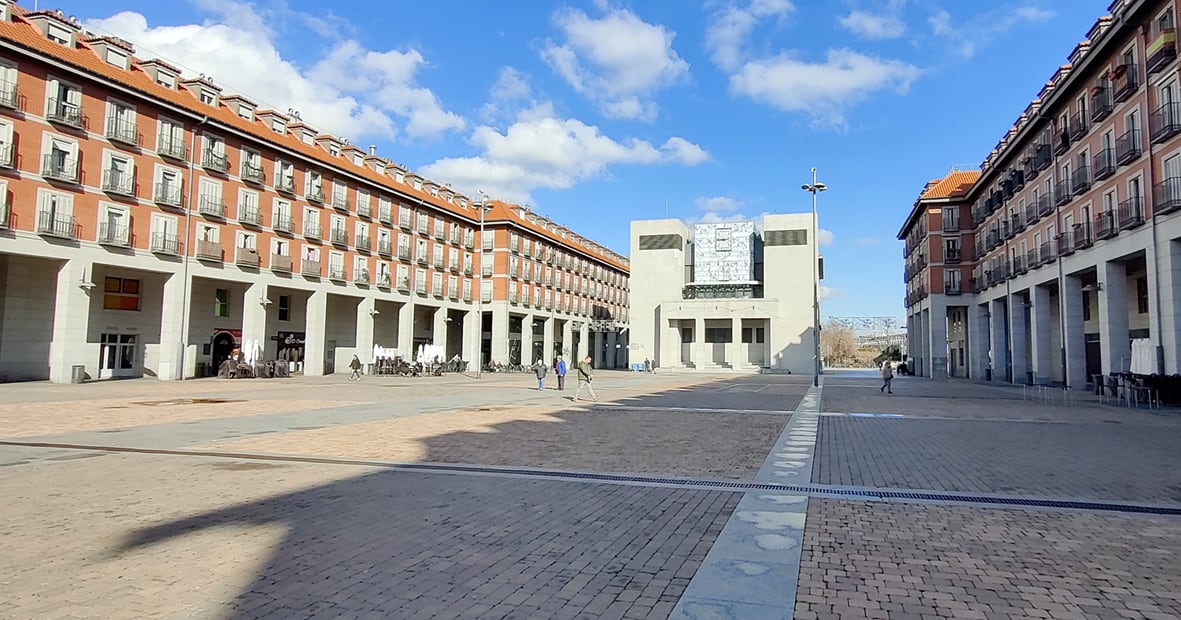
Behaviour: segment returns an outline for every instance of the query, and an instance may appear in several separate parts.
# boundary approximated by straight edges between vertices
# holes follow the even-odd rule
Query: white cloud
[[[728,213],[724,214],[713,211],[708,211],[699,218],[688,218],[689,223],[716,223],[744,221],[747,219],[742,213]]]
[[[299,110],[304,121],[321,130],[350,138],[392,138],[398,135],[400,123],[410,136],[429,136],[463,127],[464,119],[443,109],[434,93],[415,84],[415,74],[426,63],[418,51],[371,51],[354,41],[335,41],[329,53],[309,72],[282,56],[274,43],[279,34],[270,25],[292,20],[308,24],[305,15],[286,8],[262,9],[254,5],[223,0],[198,0],[197,5],[213,15],[201,24],[170,26],[150,26],[142,14],[126,11],[107,18],[89,21],[84,25],[92,31],[119,36],[136,44],[142,57],[158,56],[191,73],[203,73],[229,92],[238,92],[268,108]],[[320,20],[324,32],[342,33],[342,28],[326,26],[332,22]]]
[[[954,23],[952,16],[947,10],[939,9],[928,18],[928,24],[933,34],[954,46],[954,51],[963,58],[971,58],[977,51],[1001,36],[1022,25],[1050,21],[1057,14],[1029,3],[1017,6],[1005,5],[975,16],[959,24]]]
[[[566,39],[563,43],[548,42],[540,53],[544,61],[577,92],[599,103],[604,113],[617,118],[653,120],[658,112],[658,106],[652,98],[658,90],[674,84],[688,73],[688,64],[671,48],[675,35],[661,26],[645,22],[629,11],[622,9],[611,10],[601,19],[593,19],[578,9],[566,9],[555,14],[555,23]]]
[[[727,71],[734,71],[741,67],[746,40],[760,19],[768,17],[784,17],[792,13],[795,7],[789,0],[755,0],[745,9],[731,6],[717,13],[707,28],[706,35],[706,46],[710,51],[712,60],[720,67]]]
[[[839,23],[848,30],[867,39],[880,40],[896,38],[902,36],[906,29],[905,23],[896,15],[890,14],[879,14],[861,10],[853,10],[847,15],[840,18]]]
[[[819,297],[822,299],[836,299],[845,297],[848,293],[843,289],[819,285]]]
[[[884,90],[904,94],[921,73],[918,68],[900,61],[880,59],[846,49],[829,50],[823,63],[810,63],[783,52],[774,57],[747,63],[739,72],[731,76],[730,85],[731,91],[786,111],[801,111],[811,115],[815,123],[839,127],[845,124],[844,109],[875,92]]]
[[[576,119],[558,117],[549,104],[539,104],[521,112],[514,123],[502,132],[488,125],[475,128],[469,141],[482,152],[478,157],[446,158],[424,166],[420,171],[429,177],[449,180],[457,190],[473,195],[482,188],[492,197],[523,203],[530,202],[530,192],[536,189],[566,189],[583,180],[606,174],[611,166],[626,165],[697,164],[708,156],[700,147],[675,136],[659,147],[645,141],[633,139],[618,141],[603,134],[598,127],[588,125]]]
[[[722,196],[714,197],[700,197],[695,200],[696,206],[701,210],[707,212],[725,212],[727,213],[739,211],[743,206],[742,202],[734,198]]]
[[[820,246],[824,246],[831,245],[835,240],[835,235],[831,231],[821,228],[817,231],[817,239]]]

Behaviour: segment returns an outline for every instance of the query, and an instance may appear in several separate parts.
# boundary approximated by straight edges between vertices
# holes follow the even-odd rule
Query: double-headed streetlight
[[[814,324],[813,328],[814,342],[814,386],[818,386],[819,377],[822,367],[820,352],[820,342],[819,281],[820,277],[819,270],[817,206],[817,194],[828,189],[825,184],[817,181],[817,168],[811,167],[812,183],[803,185],[802,189],[812,194],[812,204],[813,226],[812,244],[814,249],[814,254],[812,263],[814,290],[813,308],[814,312]]]

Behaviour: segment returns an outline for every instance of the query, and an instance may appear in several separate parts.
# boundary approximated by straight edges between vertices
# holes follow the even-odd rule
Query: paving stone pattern
[[[1045,423],[912,419],[893,419],[823,416],[821,420],[812,480],[822,484],[1006,494],[1039,497],[1095,499],[1181,504],[1181,427],[1106,423],[1051,424]]]
[[[940,505],[865,503],[811,499],[809,505],[795,615],[795,620],[870,618],[897,620],[948,618],[1008,619],[1012,618],[1163,619],[1181,616],[1181,519],[1068,512],[1043,512]]]

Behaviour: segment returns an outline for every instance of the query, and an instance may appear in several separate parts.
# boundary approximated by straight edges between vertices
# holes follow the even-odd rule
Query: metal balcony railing
[[[1081,111],[1071,115],[1069,126],[1069,134],[1072,142],[1077,141],[1086,134],[1088,127],[1088,119]]]
[[[1116,162],[1120,165],[1125,165],[1133,161],[1139,157],[1141,153],[1141,140],[1140,133],[1138,129],[1133,128],[1126,131],[1116,140]]]
[[[78,172],[77,159],[73,157],[64,157],[60,155],[50,154],[44,156],[42,164],[42,176],[48,179],[71,183],[77,183],[79,177]]]
[[[1093,226],[1095,233],[1096,239],[1106,239],[1115,236],[1118,232],[1116,221],[1115,213],[1111,211],[1106,211],[1096,215]]]
[[[382,223],[389,225],[393,224],[392,223],[392,210],[389,206],[384,206],[379,209],[378,220]]]
[[[1113,85],[1114,91],[1113,95],[1114,101],[1118,103],[1126,100],[1138,89],[1139,83],[1137,66],[1133,64],[1118,65],[1114,70]]]
[[[199,198],[198,212],[202,215],[217,218],[224,218],[225,214],[225,205],[220,196],[201,194]]]
[[[301,276],[319,278],[322,274],[321,267],[321,263],[315,260],[303,259],[301,265]]]
[[[309,222],[305,222],[303,226],[303,234],[306,238],[316,240],[322,240],[321,226],[317,223]]]
[[[280,193],[293,196],[295,194],[294,187],[294,181],[292,177],[288,176],[289,177],[281,177],[275,180],[275,190]]]
[[[241,224],[253,226],[261,226],[261,215],[257,206],[250,204],[239,204],[238,209],[238,219]]]
[[[378,253],[383,256],[390,257],[393,253],[393,249],[391,241],[387,239],[383,239],[378,241]]]
[[[139,146],[140,142],[140,135],[134,122],[122,119],[115,115],[110,115],[106,121],[106,137],[110,140],[133,146]]]
[[[1077,195],[1082,193],[1089,189],[1091,185],[1091,179],[1090,170],[1088,165],[1083,164],[1078,166],[1072,175],[1072,190],[1073,194]]]
[[[1094,177],[1096,181],[1105,179],[1111,176],[1115,171],[1117,166],[1114,149],[1106,148],[1101,150],[1092,158],[1094,173]]]
[[[0,106],[12,109],[16,109],[19,107],[20,99],[18,92],[16,83],[5,80],[0,80]]]
[[[1094,241],[1092,235],[1090,222],[1079,223],[1074,225],[1073,233],[1075,249],[1083,249],[1092,246]]]
[[[272,225],[275,231],[290,234],[293,232],[293,223],[292,218],[288,215],[280,213],[276,213],[273,218]]]
[[[161,232],[152,233],[150,251],[154,253],[176,256],[181,255],[182,245],[178,236],[174,234]]]
[[[1169,27],[1160,29],[1155,33],[1153,39],[1146,48],[1146,72],[1151,75],[1163,69],[1177,56],[1176,35],[1175,30],[1170,23]]]
[[[312,188],[307,191],[304,196],[307,201],[313,203],[322,204],[324,200],[324,195],[322,189],[318,188]]]
[[[961,262],[961,253],[957,250],[947,250],[944,257],[944,264],[957,264]]]
[[[1070,189],[1070,181],[1066,179],[1062,179],[1055,184],[1055,204],[1059,206],[1069,203],[1072,197]]]
[[[1024,259],[1025,265],[1029,268],[1037,268],[1041,263],[1040,258],[1037,248],[1027,250]]]
[[[106,222],[102,222],[99,227],[98,244],[117,247],[130,247],[130,231],[128,227],[123,225],[117,225]]]
[[[347,195],[338,194],[334,194],[332,198],[332,207],[338,211],[347,212],[350,210],[350,202],[347,197]]]
[[[51,122],[77,129],[84,129],[86,122],[86,117],[82,112],[80,106],[55,98],[50,98],[46,118]]]
[[[171,159],[177,161],[187,161],[187,147],[181,139],[173,139],[166,136],[162,136],[158,139],[156,153],[162,157]]]
[[[371,205],[366,202],[358,201],[356,213],[358,217],[365,218],[367,219],[371,217]]]
[[[252,249],[241,247],[237,247],[235,257],[235,264],[241,267],[256,269],[260,266],[261,261],[259,253]]]
[[[942,223],[942,228],[943,232],[948,233],[952,233],[959,232],[960,227],[958,219],[944,219]]]
[[[357,234],[355,241],[355,249],[360,252],[369,253],[372,251],[370,237],[367,235]]]
[[[1181,132],[1181,103],[1175,102],[1170,102],[1161,105],[1149,115],[1149,131],[1150,141],[1154,144],[1163,142]]]
[[[1119,203],[1117,210],[1118,223],[1121,230],[1135,228],[1145,223],[1145,216],[1143,203],[1139,196],[1133,196]],[[1176,189],[1181,193],[1181,186]]]
[[[408,276],[402,276],[398,278],[397,285],[398,290],[403,291],[410,291],[410,284]]]
[[[1056,239],[1058,246],[1058,255],[1063,256],[1073,254],[1076,248],[1074,237],[1074,231],[1070,230],[1057,236]]]
[[[134,177],[129,173],[116,170],[105,170],[103,173],[103,190],[106,192],[126,196],[134,196]]]
[[[1153,187],[1153,216],[1168,213],[1176,210],[1181,207],[1181,177],[1168,177]]]
[[[1092,107],[1091,120],[1097,123],[1109,116],[1113,109],[1112,92],[1110,86],[1101,86],[1096,88],[1094,93],[1091,98],[1091,109]]]
[[[0,142],[0,167],[7,168],[12,168],[14,165],[14,154],[15,150],[13,144]]]
[[[212,172],[223,174],[227,173],[229,166],[228,158],[224,153],[220,153],[210,147],[203,151],[202,164],[203,168]]]
[[[179,208],[183,207],[183,194],[180,186],[167,183],[158,183],[155,188],[154,199],[156,203],[161,205]]]
[[[354,283],[362,285],[369,285],[371,282],[370,277],[370,273],[368,269],[355,269],[353,279]]]
[[[377,287],[387,289],[391,288],[391,278],[388,273],[382,274],[379,273],[376,284]]]
[[[265,174],[261,166],[249,163],[243,164],[242,177],[242,181],[256,185],[263,185],[265,182]]]

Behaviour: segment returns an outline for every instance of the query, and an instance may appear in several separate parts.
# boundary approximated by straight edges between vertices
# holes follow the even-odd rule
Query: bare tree
[[[856,335],[852,329],[834,322],[828,322],[823,327],[821,333],[821,354],[827,366],[837,367],[854,365],[858,356],[858,349]]]

